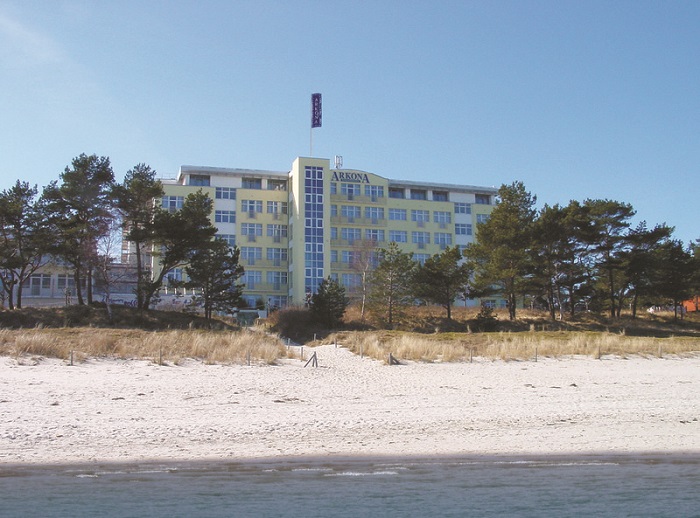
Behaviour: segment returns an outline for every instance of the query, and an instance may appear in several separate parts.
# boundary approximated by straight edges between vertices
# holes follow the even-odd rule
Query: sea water
[[[700,517],[700,455],[652,455],[524,457],[294,459],[244,462],[116,464],[56,466],[0,466],[0,517],[50,516],[57,517],[102,516],[136,517],[223,516],[277,517],[282,516],[326,517],[423,517],[501,516],[542,517],[592,516],[601,517],[647,516],[660,517]]]

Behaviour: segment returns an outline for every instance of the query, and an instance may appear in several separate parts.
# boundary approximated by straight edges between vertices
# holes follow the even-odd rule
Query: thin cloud
[[[35,30],[13,17],[9,13],[0,11],[0,46],[2,59],[16,64],[31,65],[64,65],[68,60],[62,49],[54,40]]]

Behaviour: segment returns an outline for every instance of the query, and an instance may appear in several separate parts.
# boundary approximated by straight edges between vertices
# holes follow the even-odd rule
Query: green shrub
[[[296,307],[292,307],[276,311],[271,314],[268,321],[272,330],[282,336],[300,342],[311,338],[316,330],[313,320],[313,315],[309,309]]]
[[[476,327],[478,331],[483,332],[491,332],[496,330],[497,326],[497,318],[492,308],[488,306],[482,306],[479,312],[476,317]]]

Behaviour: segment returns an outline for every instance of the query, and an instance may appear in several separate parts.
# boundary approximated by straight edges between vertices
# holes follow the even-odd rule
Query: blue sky
[[[631,203],[637,211],[635,221],[676,226],[675,236],[687,243],[700,237],[696,214],[700,157],[700,2],[652,1],[378,1],[53,0],[0,0],[0,189],[20,179],[43,186],[55,178],[80,153],[110,156],[118,181],[138,162],[148,163],[163,177],[174,177],[182,164],[279,170],[287,170],[295,157],[310,155],[310,93],[323,93],[323,127],[313,131],[313,155],[323,157],[344,156],[344,166],[398,179],[495,186],[519,180],[538,198],[538,206],[602,197]]]

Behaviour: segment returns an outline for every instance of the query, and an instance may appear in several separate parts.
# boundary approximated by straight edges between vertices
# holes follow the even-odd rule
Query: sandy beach
[[[278,366],[206,365],[190,359],[181,365],[160,366],[148,361],[95,359],[71,366],[62,360],[0,358],[0,462],[11,463],[129,462],[183,460],[230,460],[284,456],[413,455],[491,455],[633,453],[638,452],[677,453],[700,451],[700,358],[593,358],[541,359],[536,362],[508,362],[477,359],[472,363],[432,364],[407,362],[399,367],[356,356],[341,347],[331,345],[305,351],[317,353],[319,368],[304,367],[304,360],[285,360]]]

